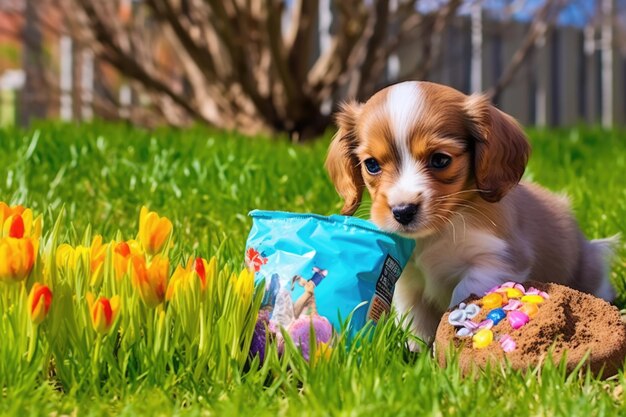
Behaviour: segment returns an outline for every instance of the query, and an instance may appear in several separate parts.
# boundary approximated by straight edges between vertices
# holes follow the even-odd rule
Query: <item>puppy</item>
[[[467,96],[449,87],[427,82],[404,82],[381,90],[363,104],[346,103],[337,116],[338,130],[330,146],[326,167],[339,194],[346,201],[341,212],[349,216],[357,210],[366,186],[372,198],[371,218],[381,229],[414,238],[417,245],[414,253],[397,284],[394,296],[395,308],[411,321],[412,331],[426,341],[431,342],[441,315],[449,308],[473,293],[479,295],[504,282],[533,280],[555,282],[610,300],[615,296],[608,278],[608,256],[611,251],[612,239],[587,241],[577,226],[565,197],[556,196],[538,186],[520,181],[530,154],[530,146],[521,128],[513,118],[493,107],[484,95]]]

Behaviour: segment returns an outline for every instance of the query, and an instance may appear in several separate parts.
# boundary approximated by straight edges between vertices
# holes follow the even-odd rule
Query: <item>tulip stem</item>
[[[32,333],[29,342],[29,346],[28,350],[27,361],[30,363],[32,360],[37,349],[37,345],[38,333],[39,326],[36,324],[32,324]]]
[[[92,370],[93,381],[96,385],[96,389],[100,390],[99,389],[99,380],[98,382],[100,372],[99,365],[101,346],[101,341],[103,336],[101,334],[97,334],[95,347],[93,355]]]

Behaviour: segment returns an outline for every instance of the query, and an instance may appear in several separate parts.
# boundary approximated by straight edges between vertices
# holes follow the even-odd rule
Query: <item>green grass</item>
[[[124,126],[97,123],[90,125],[43,124],[28,131],[0,130],[0,200],[24,204],[44,214],[45,228],[49,229],[65,205],[61,240],[79,238],[89,225],[110,240],[119,229],[126,237],[135,233],[140,205],[145,205],[174,221],[175,259],[194,253],[207,257],[218,255],[221,262],[237,268],[242,265],[243,250],[250,223],[247,212],[259,208],[330,214],[339,211],[340,202],[322,167],[329,138],[305,145],[291,146],[286,140],[250,139],[234,134],[197,129],[185,131],[163,130],[148,132]],[[623,373],[608,381],[599,381],[583,373],[567,376],[562,368],[550,366],[524,374],[507,369],[493,369],[462,379],[455,367],[440,369],[428,354],[410,354],[403,348],[408,336],[391,324],[379,327],[372,341],[346,351],[339,346],[328,361],[312,368],[296,356],[268,361],[264,367],[245,371],[232,381],[201,380],[192,382],[182,371],[166,387],[146,380],[140,384],[108,386],[102,392],[62,390],[43,382],[36,390],[18,391],[7,389],[0,392],[0,414],[31,415],[71,414],[88,415],[257,415],[261,416],[342,415],[461,415],[465,416],[618,415],[626,412],[621,390],[626,387]],[[626,132],[582,128],[573,130],[530,132],[534,151],[526,176],[553,190],[567,193],[583,229],[590,238],[603,237],[626,231]],[[626,248],[622,243],[611,278],[620,291],[620,305],[626,300]]]

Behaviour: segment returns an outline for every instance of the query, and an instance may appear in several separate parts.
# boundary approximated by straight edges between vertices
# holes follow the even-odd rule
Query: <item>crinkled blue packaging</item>
[[[337,331],[350,316],[350,333],[354,334],[370,320],[376,322],[382,313],[390,310],[395,285],[416,244],[413,240],[380,231],[373,223],[358,218],[336,215],[326,217],[318,215],[256,210],[250,213],[253,223],[246,245],[246,265],[255,272],[255,282],[265,281],[265,291],[262,308],[270,311],[272,323],[286,328],[297,319],[305,315],[318,314],[327,318]]]

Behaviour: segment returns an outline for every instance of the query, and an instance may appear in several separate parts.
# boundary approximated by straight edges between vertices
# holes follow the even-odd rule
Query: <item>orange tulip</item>
[[[114,243],[113,258],[113,262],[117,280],[119,280],[126,274],[128,273],[128,269],[132,255],[143,255],[140,245],[137,241],[133,240],[128,240],[130,241]]]
[[[216,272],[216,260],[214,257],[208,262],[204,258],[198,257],[194,260],[190,259],[187,268],[193,267],[193,271],[194,270],[201,283],[201,287],[203,290],[206,288],[207,284],[214,276]]]
[[[204,258],[198,257],[196,258],[190,257],[185,268],[179,265],[171,277],[167,290],[166,296],[166,300],[171,300],[175,293],[182,287],[191,288],[193,284],[193,280],[198,280],[201,290],[205,290],[207,285],[214,277],[216,273],[216,259],[213,257],[208,263]]]
[[[0,238],[0,281],[20,281],[26,278],[32,269],[35,261],[35,244],[32,239],[28,238],[19,239],[10,237]]]
[[[3,222],[11,216],[21,214],[26,210],[23,206],[19,205],[11,207],[9,206],[4,202],[0,201],[0,223],[3,224],[5,223]]]
[[[26,209],[22,206],[17,206],[9,207],[6,203],[0,202],[0,237],[13,237],[15,238],[30,237],[37,239],[41,238],[42,221],[42,217],[40,216],[34,219],[33,216],[32,210]]]
[[[29,295],[29,302],[28,302],[31,321],[35,324],[40,324],[46,317],[49,311],[52,300],[52,293],[48,286],[35,282]]]
[[[171,234],[173,227],[171,221],[165,217],[159,217],[156,212],[149,212],[146,207],[142,207],[140,214],[139,231],[139,239],[145,251],[151,255],[155,255],[161,251]]]
[[[115,245],[113,255],[113,261],[114,267],[116,274],[116,278],[119,280],[126,274],[128,270],[128,266],[130,259],[131,251],[129,246],[127,242],[120,242]]]
[[[149,265],[146,264],[146,260],[144,256],[132,255],[131,260],[131,268],[132,282],[138,290],[141,297],[145,304],[151,307],[155,307],[164,301],[168,282],[169,266],[169,259],[156,255],[151,261]]]
[[[91,293],[87,293],[87,299],[93,328],[97,333],[104,334],[110,331],[111,328],[115,322],[120,310],[120,297],[117,295],[110,298],[102,297],[95,299],[95,296]]]

